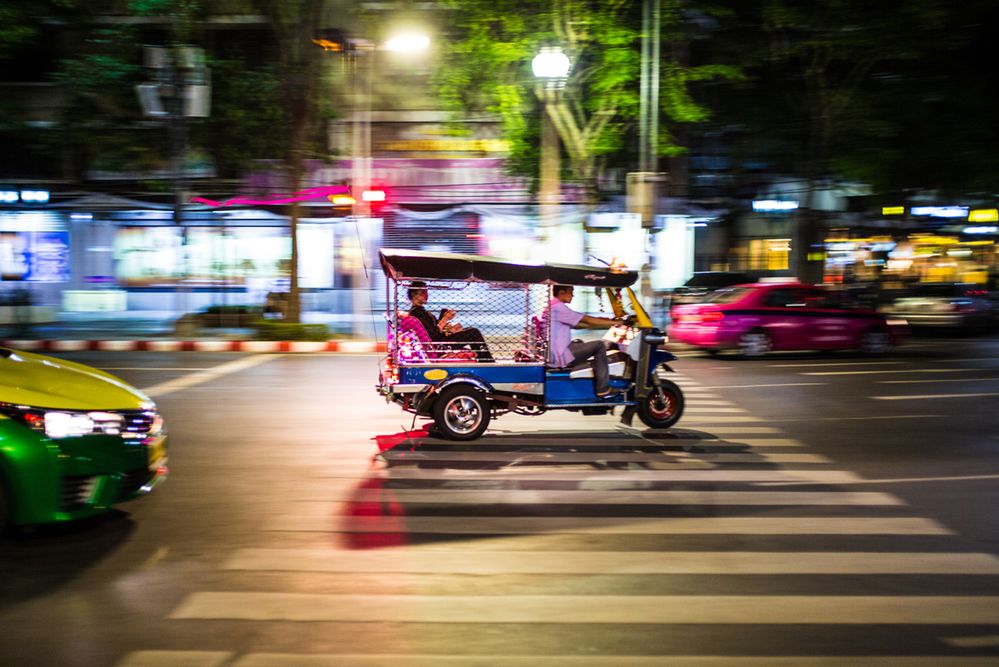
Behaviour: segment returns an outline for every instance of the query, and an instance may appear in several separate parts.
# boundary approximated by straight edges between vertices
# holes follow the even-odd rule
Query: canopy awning
[[[561,284],[580,286],[625,287],[632,285],[637,279],[637,272],[606,267],[594,267],[577,265],[516,263],[491,257],[473,255],[394,249],[380,249],[379,254],[382,267],[386,275],[395,280],[453,280],[508,283]]]

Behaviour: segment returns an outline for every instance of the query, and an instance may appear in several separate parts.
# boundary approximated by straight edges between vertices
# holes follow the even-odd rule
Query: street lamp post
[[[351,54],[350,66],[353,96],[353,107],[351,146],[351,216],[356,225],[356,250],[351,282],[353,323],[352,329],[356,335],[364,336],[372,334],[368,320],[360,315],[370,307],[369,291],[371,287],[364,263],[364,250],[370,230],[360,223],[371,218],[371,196],[373,189],[372,148],[372,116],[374,59],[377,52],[384,51],[412,54],[427,50],[431,40],[423,35],[409,32],[395,36],[382,46],[366,40],[347,37],[342,30],[324,30],[320,38],[312,40],[327,50]]]
[[[538,79],[537,94],[543,104],[542,115],[539,203],[542,228],[552,227],[558,223],[561,194],[560,168],[560,145],[556,127],[551,117],[551,105],[557,103],[564,88],[571,64],[567,56],[557,47],[544,47],[532,61],[532,71]]]

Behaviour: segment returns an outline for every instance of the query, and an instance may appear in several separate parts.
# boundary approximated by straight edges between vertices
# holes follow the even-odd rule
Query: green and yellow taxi
[[[33,353],[0,348],[0,531],[6,526],[63,522],[101,514],[115,504],[136,498],[150,491],[167,477],[166,431],[155,404],[139,390],[108,373],[77,363]]]

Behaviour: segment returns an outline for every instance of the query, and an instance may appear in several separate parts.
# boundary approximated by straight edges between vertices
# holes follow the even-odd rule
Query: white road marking
[[[409,667],[535,667],[542,664],[547,667],[660,667],[665,664],[671,667],[897,667],[903,664],[907,667],[995,667],[995,657],[903,656],[712,656],[694,656],[576,655],[525,654],[521,655],[357,654],[315,654],[251,653],[239,658],[228,667],[392,667],[398,665]]]
[[[178,391],[234,373],[238,372],[280,357],[282,355],[252,355],[206,369],[202,369],[197,372],[142,389],[143,393],[152,398],[158,397]]]
[[[877,400],[920,400],[935,399],[958,398],[969,398],[982,397],[999,396],[999,392],[982,392],[980,393],[964,393],[942,394],[914,395],[891,395],[873,396],[869,398]]]
[[[815,367],[853,366],[854,365],[898,365],[909,362],[893,361],[858,361],[854,362],[841,362],[819,363],[798,363],[776,364],[769,364],[768,367],[779,368]]]
[[[373,550],[353,550],[322,548],[251,548],[238,550],[223,564],[223,569],[271,571],[372,573],[411,573],[459,575],[536,574],[689,574],[740,575],[838,574],[887,575],[930,574],[999,575],[999,557],[985,553],[795,552],[792,558],[783,553],[734,551],[728,552],[649,551],[645,552],[599,551],[485,551],[472,558],[463,550],[391,548]]]
[[[422,469],[404,468],[390,470],[384,478],[394,480],[454,481],[483,480],[565,481],[585,481],[592,480],[630,482],[639,481],[662,481],[691,483],[712,482],[763,483],[772,482],[841,484],[862,481],[854,472],[839,470],[629,470],[624,471],[594,470],[587,465],[574,470],[533,470],[527,467],[520,467],[482,470]],[[315,476],[324,479],[348,479],[371,480],[371,473],[364,468],[354,472],[331,471],[328,475],[319,474]]]
[[[694,426],[707,427],[705,425],[718,424],[762,422],[771,420],[749,415],[741,416],[690,415],[684,414],[683,424],[689,426]]]
[[[719,435],[726,434],[730,435],[735,434],[760,434],[764,433],[771,434],[780,434],[781,430],[774,427],[752,426],[719,426],[710,428],[710,433],[714,435]],[[681,432],[684,427],[681,422],[680,428]],[[647,433],[645,430],[641,432]]]
[[[924,373],[943,373],[966,372],[977,372],[982,369],[968,368],[953,368],[931,369],[922,368],[920,369],[903,369],[869,370],[837,371],[811,372],[800,372],[799,375],[812,376],[855,375],[887,374]]]
[[[542,464],[626,462],[658,464],[675,462],[679,459],[705,459],[720,463],[818,464],[831,463],[830,459],[822,455],[807,453],[772,453],[737,451],[706,451],[696,452],[663,450],[659,452],[619,452],[607,451],[565,452],[521,451],[517,450],[492,452],[484,451],[429,451],[388,450],[380,454],[381,458],[392,463],[414,464],[426,461],[461,462],[479,461],[496,462],[507,462],[512,465],[525,464]],[[345,457],[323,456],[324,463],[338,466],[357,461],[356,453]],[[336,453],[344,453],[338,448]]]
[[[191,619],[405,623],[484,623],[729,624],[982,624],[999,624],[999,596],[702,596],[608,595],[566,596],[544,595],[469,596],[449,595],[346,595],[263,592],[198,592],[186,596],[168,618]]]
[[[934,384],[946,382],[989,382],[999,381],[999,377],[991,377],[987,378],[941,378],[931,380]],[[883,384],[924,384],[928,382],[925,380],[880,380],[876,383]]]
[[[841,491],[835,492],[713,491],[688,491],[622,490],[612,488],[603,490],[459,489],[370,489],[342,488],[338,490],[324,488],[315,490],[317,496],[296,502],[294,508],[297,513],[314,516],[330,516],[330,504],[335,502],[474,505],[513,505],[536,504],[607,505],[611,504],[648,505],[769,506],[904,506],[905,502],[892,494]]]
[[[424,533],[460,535],[584,534],[589,535],[890,535],[953,535],[951,531],[933,520],[923,518],[817,517],[690,517],[669,518],[563,517],[373,516],[341,516],[330,514],[323,517],[312,517],[290,514],[274,517],[266,523],[265,529],[277,532],[329,532],[409,534]]]
[[[102,365],[101,370],[108,371],[121,371],[125,370],[146,371],[182,371],[186,372],[203,371],[211,367],[103,367]]]
[[[999,479],[999,474],[986,474],[984,475],[948,476],[909,478],[866,479],[860,480],[850,483],[851,486],[861,484],[898,484],[921,483],[948,482],[986,480],[994,480]],[[784,486],[789,485],[786,483],[763,483],[762,486]]]
[[[773,421],[785,422],[806,421],[846,421],[850,420],[859,421],[882,420],[907,419],[948,418],[952,415],[934,414],[919,414],[917,415],[883,415],[867,416],[845,417],[818,417],[782,418]]]
[[[196,651],[144,650],[133,652],[117,663],[116,667],[220,667],[228,662],[236,655],[232,652],[212,651]]]
[[[115,667],[221,667],[228,664],[236,654],[228,651],[134,651],[123,658]]]
[[[785,438],[741,438],[737,440],[725,441],[726,443],[739,444],[744,444],[753,447],[804,447],[805,445],[800,440]],[[713,444],[714,441],[702,441],[706,444]]]
[[[999,646],[999,635],[987,635],[964,637],[959,637],[943,638],[946,643],[961,648],[975,648]]]
[[[719,385],[704,387],[707,389],[734,389],[784,387],[807,386],[820,386],[828,383],[818,382],[795,382],[793,383],[778,383],[760,384],[738,385]]]

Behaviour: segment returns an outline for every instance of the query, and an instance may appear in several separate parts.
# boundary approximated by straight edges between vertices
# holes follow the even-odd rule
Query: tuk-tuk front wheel
[[[444,389],[434,402],[432,412],[436,428],[442,437],[453,440],[465,441],[477,438],[487,429],[491,416],[491,409],[488,401],[482,392],[469,386],[459,384]]]
[[[684,397],[678,386],[668,381],[662,381],[661,387],[662,395],[653,388],[649,393],[637,406],[637,414],[643,423],[652,428],[669,428],[679,420],[683,412],[684,406]]]

